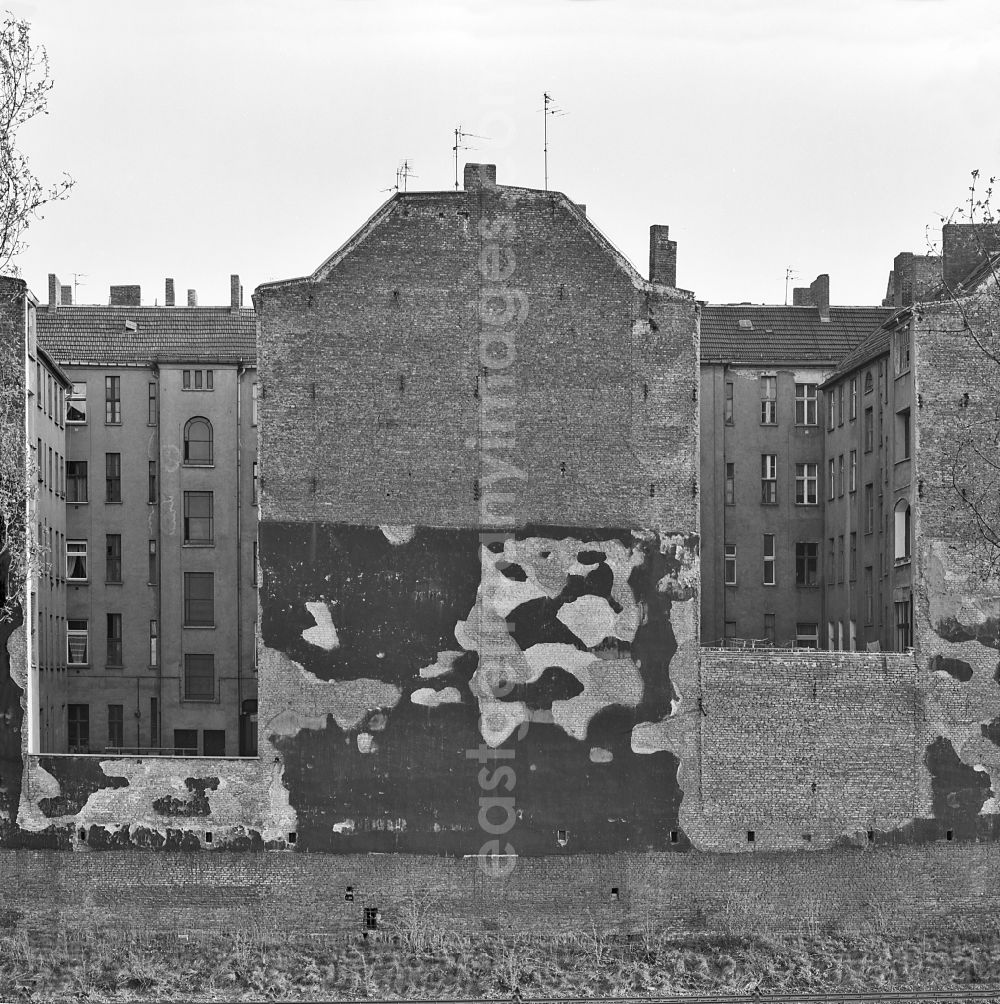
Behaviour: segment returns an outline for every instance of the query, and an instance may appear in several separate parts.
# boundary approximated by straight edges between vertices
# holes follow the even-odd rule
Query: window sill
[[[216,546],[214,540],[210,542],[183,541],[182,548],[211,548]]]
[[[122,427],[122,421],[114,422],[109,422],[107,421],[104,423],[106,427]]]
[[[819,584],[806,584],[796,583],[796,589],[813,590],[817,590],[820,588]]]
[[[798,507],[813,507],[818,506],[818,502],[797,502],[794,504]],[[832,499],[829,501],[833,501]]]
[[[184,468],[201,469],[211,469],[215,467],[215,463],[199,463],[184,461],[181,466]]]
[[[77,664],[71,663],[67,663],[67,669],[74,669],[78,670],[83,669],[90,669],[90,663]]]
[[[105,586],[123,586],[123,581],[121,580],[105,580]]]
[[[77,579],[67,579],[67,585],[89,585],[89,579],[85,579],[81,580]]]
[[[123,505],[123,500],[108,500],[106,499],[104,505]]]
[[[216,625],[195,625],[185,624],[181,626],[186,630],[215,630]]]
[[[72,505],[76,506],[81,505],[89,505],[89,500],[79,501],[71,501],[67,500],[67,505]]]
[[[910,565],[912,560],[912,557],[904,557],[900,558],[894,558],[894,567],[898,568]]]

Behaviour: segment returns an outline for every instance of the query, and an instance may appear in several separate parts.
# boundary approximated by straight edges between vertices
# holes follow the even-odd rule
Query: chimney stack
[[[61,305],[72,305],[73,301],[72,296],[72,287],[69,285],[63,285],[60,287],[61,293]]]
[[[819,312],[820,320],[826,322],[830,321],[830,284],[829,275],[824,273],[820,275],[810,284],[808,288],[800,287],[793,289],[793,306],[815,306]]]
[[[198,307],[197,291],[193,289],[187,289],[187,307]]]
[[[649,259],[649,282],[672,287],[676,287],[676,274],[677,242],[669,239],[669,227],[665,225],[651,225],[650,230]]]
[[[231,284],[231,295],[230,308],[234,311],[239,309],[242,305],[242,287],[240,283],[240,278],[238,274],[231,274],[230,280]]]
[[[57,309],[60,302],[61,285],[56,275],[52,273],[48,273],[48,306],[50,310]]]
[[[175,306],[175,299],[174,278],[165,278],[165,306],[171,307]]]
[[[469,191],[484,188],[496,188],[496,165],[488,164],[466,163],[464,169],[464,190]]]
[[[973,224],[964,224],[945,224],[942,229],[943,279],[946,286],[950,291],[954,291],[963,284],[981,263],[990,255],[1000,249],[1000,225],[985,223]]]
[[[115,306],[124,306],[137,307],[141,305],[141,288],[137,285],[110,286],[110,305]]]

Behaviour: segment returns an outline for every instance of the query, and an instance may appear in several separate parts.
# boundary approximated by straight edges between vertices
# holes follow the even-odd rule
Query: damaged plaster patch
[[[408,543],[414,538],[416,531],[416,526],[402,526],[380,525],[379,528],[390,544],[397,546]]]
[[[613,755],[611,751],[601,747],[592,747],[589,754],[590,761],[596,763],[608,763],[613,761]]]
[[[429,688],[421,688],[411,693],[411,701],[415,704],[434,708],[446,703],[461,703],[462,699],[459,690],[454,687],[447,687],[439,691]]]
[[[460,651],[452,650],[437,652],[437,657],[435,663],[420,668],[419,672],[419,676],[424,679],[433,678],[447,674],[453,671],[455,667],[455,663],[464,653]]]
[[[305,629],[302,633],[303,640],[326,651],[331,651],[339,646],[340,642],[327,604],[323,602],[307,601],[305,607],[315,620],[315,626]]]
[[[332,825],[332,832],[339,834],[350,834],[354,832],[355,828],[355,823],[354,819],[348,819]]]
[[[375,748],[373,736],[367,732],[362,732],[357,735],[356,741],[359,752],[363,754],[371,753]]]
[[[566,604],[559,609],[557,617],[564,624],[589,648],[597,646],[613,632],[616,616],[605,598],[593,595],[585,595],[574,601]]]

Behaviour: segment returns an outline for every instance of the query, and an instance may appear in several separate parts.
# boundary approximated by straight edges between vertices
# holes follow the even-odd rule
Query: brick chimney
[[[979,264],[985,260],[987,255],[1000,250],[1000,226],[993,224],[967,224],[945,224],[942,229],[943,271],[943,280],[948,289],[953,291],[963,284]]]
[[[192,307],[198,306],[198,299],[196,290],[192,289],[187,289],[187,306]]]
[[[48,306],[50,310],[57,309],[61,299],[61,285],[56,275],[52,273],[48,273]]]
[[[231,290],[231,294],[230,307],[232,311],[238,310],[242,305],[242,287],[240,283],[240,278],[238,274],[231,274],[230,280]]]
[[[165,278],[165,296],[164,300],[165,306],[171,307],[175,306],[175,297],[174,278]]]
[[[936,256],[928,255],[921,256],[908,252],[902,252],[893,259],[893,267],[890,273],[887,294],[882,305],[895,308],[911,305],[924,299],[939,285],[942,279],[942,259]]]
[[[72,296],[72,287],[69,285],[63,285],[60,287],[61,297],[61,305],[72,305],[73,301]]]
[[[486,164],[466,163],[464,169],[464,187],[466,191],[484,188],[491,188],[496,187],[496,164]]]
[[[793,306],[815,306],[818,310],[821,321],[826,322],[830,320],[830,301],[829,274],[820,274],[808,287],[793,288]]]
[[[141,288],[137,285],[110,286],[110,305],[115,306],[132,306],[137,307],[141,305]]]
[[[676,287],[676,269],[677,247],[676,241],[669,240],[669,227],[665,225],[650,225],[649,261],[649,282]]]

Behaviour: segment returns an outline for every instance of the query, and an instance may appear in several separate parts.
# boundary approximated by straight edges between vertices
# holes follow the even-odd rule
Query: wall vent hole
[[[875,835],[873,830],[867,830],[867,838],[868,842],[873,843],[875,839]]]
[[[953,830],[950,829],[946,831],[946,840],[948,841],[952,841],[953,839]]]
[[[297,838],[297,834],[294,830],[288,833],[288,844],[292,845],[296,844]]]
[[[803,840],[807,842],[811,842],[812,837],[811,833],[802,833]]]
[[[611,899],[615,901],[619,900],[619,887],[612,887],[611,892]]]
[[[679,839],[679,833],[675,830],[671,830],[669,835],[670,843],[674,844],[678,843]]]
[[[350,902],[354,902],[354,893],[353,886],[347,886],[345,894],[345,901]]]
[[[377,930],[379,917],[379,912],[377,907],[364,907],[364,926],[366,930]]]
[[[78,832],[78,842],[86,842],[86,830],[81,828]]]
[[[564,829],[557,829],[557,841],[560,846],[565,846],[568,841],[568,830]]]
[[[213,833],[210,831],[205,831],[205,843],[210,845],[213,841]]]
[[[755,831],[751,830],[747,830],[747,843],[751,843],[755,842]]]

